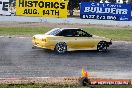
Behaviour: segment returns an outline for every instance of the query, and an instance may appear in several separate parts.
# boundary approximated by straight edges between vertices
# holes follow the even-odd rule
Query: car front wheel
[[[101,42],[99,42],[97,46],[97,50],[100,52],[107,51],[107,43],[103,41]]]
[[[55,51],[60,54],[62,54],[66,52],[67,50],[67,45],[63,42],[59,42],[61,43],[57,43],[55,47]]]

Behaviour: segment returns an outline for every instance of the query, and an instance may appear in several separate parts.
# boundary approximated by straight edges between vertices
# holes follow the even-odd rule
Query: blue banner
[[[107,20],[114,20],[123,21],[127,21],[131,20],[131,4],[118,4],[108,3],[104,3],[88,2],[81,2],[80,13],[80,18],[85,19],[92,19]]]

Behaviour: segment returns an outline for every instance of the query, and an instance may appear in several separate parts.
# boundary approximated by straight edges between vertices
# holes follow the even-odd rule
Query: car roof
[[[79,28],[59,28],[62,30],[82,30]]]

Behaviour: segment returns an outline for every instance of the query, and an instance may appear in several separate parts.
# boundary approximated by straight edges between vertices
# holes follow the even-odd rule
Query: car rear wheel
[[[100,52],[107,51],[107,43],[104,41],[100,42],[99,42],[97,46],[97,50]]]
[[[66,52],[67,50],[67,45],[63,42],[59,42],[61,43],[57,43],[55,47],[55,51],[60,54],[62,54]]]

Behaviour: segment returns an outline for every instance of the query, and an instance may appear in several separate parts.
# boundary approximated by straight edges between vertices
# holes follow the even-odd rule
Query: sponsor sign
[[[66,0],[16,0],[16,15],[27,16],[38,16],[53,17],[58,17],[60,18],[67,17],[67,5],[68,1]]]
[[[90,80],[91,82],[91,84],[96,85],[127,85],[131,84],[131,81],[129,80],[123,80],[119,79],[119,80],[114,79],[116,80],[112,79],[114,80],[110,79],[101,79],[99,80]]]
[[[107,20],[114,20],[123,21],[127,21],[131,20],[131,5],[129,4],[120,4],[104,3],[88,2],[81,2],[80,14],[80,18],[85,19],[92,19]]]
[[[9,8],[9,0],[0,0],[0,14],[3,15],[11,15]]]

